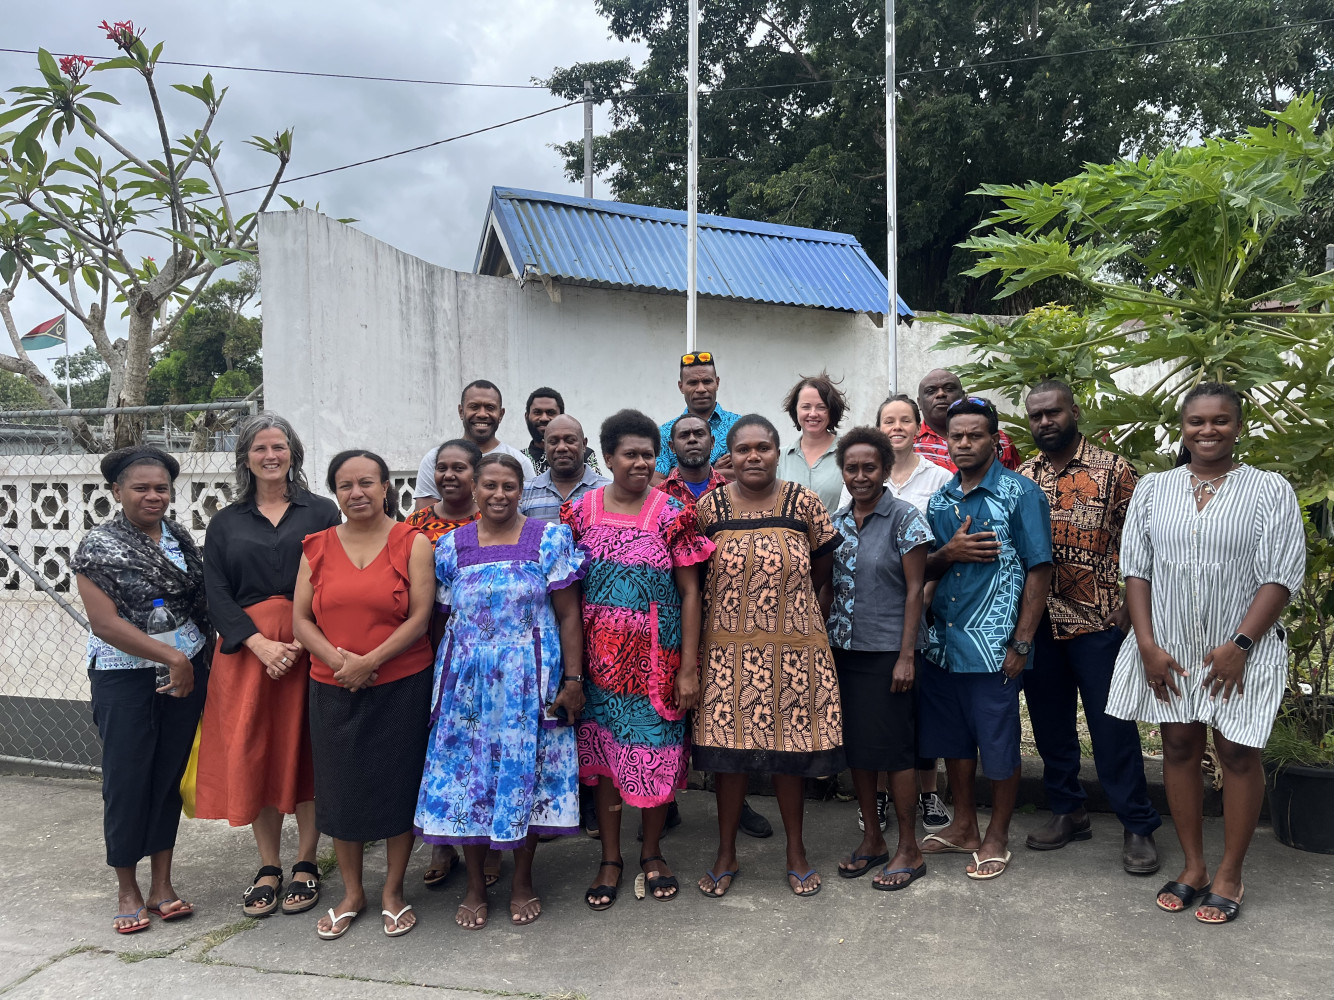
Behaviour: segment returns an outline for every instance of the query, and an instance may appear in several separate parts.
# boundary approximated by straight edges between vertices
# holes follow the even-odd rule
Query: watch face
[[[1253,645],[1253,640],[1249,637],[1241,633],[1237,633],[1232,640],[1236,645],[1244,651],[1249,651]]]
[[[1014,651],[1022,655],[1027,655],[1031,650],[1031,642],[1017,641],[1011,644]]]

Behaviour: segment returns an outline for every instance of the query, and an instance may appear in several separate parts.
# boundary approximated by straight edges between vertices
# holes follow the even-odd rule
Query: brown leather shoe
[[[1092,836],[1091,822],[1085,810],[1080,809],[1072,813],[1064,814],[1054,814],[1046,824],[1029,834],[1026,840],[1026,847],[1035,850],[1055,850],[1063,847],[1072,841],[1090,840]]]
[[[1127,873],[1135,875],[1151,875],[1159,870],[1160,864],[1155,842],[1152,834],[1142,836],[1125,831],[1123,843],[1123,868]]]

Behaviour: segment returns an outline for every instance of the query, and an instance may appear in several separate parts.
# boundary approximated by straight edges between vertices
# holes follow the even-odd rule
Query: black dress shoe
[[[748,801],[744,801],[740,821],[740,830],[749,836],[761,839],[773,836],[773,827],[766,818],[751,808]]]
[[[1055,850],[1063,847],[1072,841],[1090,840],[1092,836],[1091,822],[1086,812],[1081,809],[1069,814],[1053,814],[1050,820],[1040,828],[1030,833],[1026,839],[1026,847],[1035,850]]]
[[[1123,843],[1123,868],[1128,873],[1136,875],[1151,875],[1159,870],[1160,864],[1155,842],[1152,834],[1142,836],[1125,831]]]

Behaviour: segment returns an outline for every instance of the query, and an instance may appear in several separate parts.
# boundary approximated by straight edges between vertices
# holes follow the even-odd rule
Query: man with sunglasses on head
[[[692,414],[701,418],[708,424],[714,442],[709,458],[712,467],[731,480],[731,462],[726,445],[727,433],[741,416],[717,405],[717,393],[720,380],[716,371],[715,355],[708,351],[696,351],[680,356],[678,387],[684,398],[686,408],[680,416]],[[660,426],[661,445],[654,478],[655,484],[667,476],[678,464],[677,456],[672,449],[672,432],[678,416]]]
[[[932,603],[933,620],[928,633],[927,663],[918,674],[920,755],[945,758],[956,813],[951,825],[923,839],[922,854],[972,853],[966,875],[980,881],[1002,876],[1012,859],[1007,843],[1020,777],[1020,692],[1024,671],[1031,666],[1033,640],[1045,609],[1052,573],[1052,536],[1048,502],[1042,490],[1032,481],[1004,468],[997,459],[998,417],[994,406],[985,399],[966,397],[948,407],[946,427],[950,456],[959,472],[928,501],[927,515],[937,546],[928,557],[926,578],[939,581]],[[979,829],[973,791],[978,757],[992,790],[992,818],[984,836]]]
[[[914,444],[914,451],[951,472],[956,472],[957,468],[950,456],[946,433],[947,416],[950,406],[964,397],[964,389],[958,376],[946,369],[934,369],[919,382],[917,399],[922,419],[921,427]],[[997,452],[1001,463],[1006,469],[1017,470],[1022,461],[1011,439],[1004,431],[997,430]]]

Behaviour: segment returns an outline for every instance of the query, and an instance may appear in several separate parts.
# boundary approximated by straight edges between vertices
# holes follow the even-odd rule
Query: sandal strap
[[[299,873],[304,873],[313,876],[317,882],[320,878],[319,867],[314,862],[299,861],[292,866],[292,872],[294,876]]]
[[[255,902],[264,905],[277,900],[277,893],[274,887],[266,885],[252,885],[243,892],[243,901],[245,906]]]
[[[605,860],[600,862],[600,866],[613,866],[623,870],[624,866],[623,860],[615,861]]]
[[[666,859],[660,855],[653,856],[640,858],[640,865],[642,869],[648,862],[660,861],[666,864]]]
[[[259,878],[270,877],[275,877],[281,880],[285,874],[280,867],[270,865],[266,865],[260,868],[252,882],[258,882]]]

